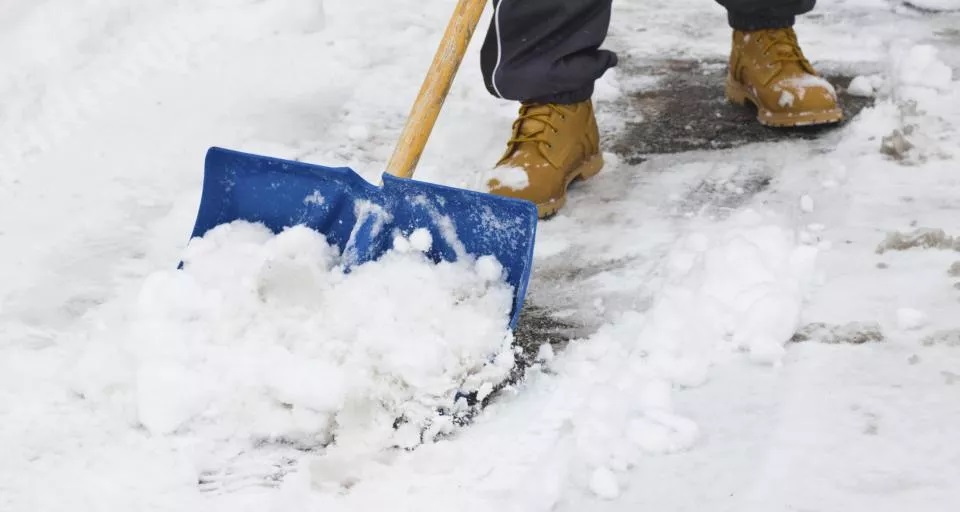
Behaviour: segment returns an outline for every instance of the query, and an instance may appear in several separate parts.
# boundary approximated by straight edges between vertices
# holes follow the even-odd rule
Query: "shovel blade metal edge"
[[[218,225],[240,220],[263,224],[276,233],[296,225],[304,225],[324,235],[329,243],[337,245],[352,266],[377,259],[391,248],[395,234],[408,235],[418,228],[429,229],[434,244],[426,254],[434,261],[454,261],[462,257],[493,255],[503,265],[507,282],[515,289],[509,328],[515,328],[528,286],[533,264],[533,252],[538,218],[535,205],[530,202],[396,177],[384,173],[382,188],[369,183],[353,170],[345,167],[328,167],[213,147],[207,151],[201,200],[192,237],[199,237]]]

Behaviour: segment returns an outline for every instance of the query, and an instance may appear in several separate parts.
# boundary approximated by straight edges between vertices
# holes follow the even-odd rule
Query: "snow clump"
[[[206,236],[192,240],[183,256],[184,269],[159,272],[149,276],[118,330],[92,340],[76,371],[84,393],[93,396],[125,388],[132,397],[136,420],[152,435],[188,434],[211,440],[293,443],[308,448],[359,438],[373,448],[396,445],[397,423],[414,427],[418,433],[436,422],[438,411],[453,407],[457,392],[490,389],[504,380],[514,364],[509,323],[513,292],[492,256],[436,264],[423,253],[432,244],[428,232],[413,232],[409,238],[397,236],[407,250],[391,250],[378,260],[345,270],[339,252],[321,234],[300,225],[275,235],[262,225],[238,221],[212,229]]]

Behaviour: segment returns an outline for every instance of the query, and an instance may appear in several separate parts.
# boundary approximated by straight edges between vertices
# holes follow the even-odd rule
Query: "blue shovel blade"
[[[396,233],[407,235],[420,228],[429,229],[434,243],[427,254],[434,261],[454,261],[462,257],[492,255],[504,266],[508,283],[515,288],[510,327],[516,327],[532,269],[534,244],[538,217],[535,205],[530,202],[384,175],[382,188],[373,185],[349,168],[333,168],[239,152],[213,147],[207,152],[202,197],[192,237],[200,237],[216,226],[238,220],[263,224],[276,233],[295,225],[305,225],[323,234],[331,244],[336,244],[352,266],[376,259],[391,248]]]

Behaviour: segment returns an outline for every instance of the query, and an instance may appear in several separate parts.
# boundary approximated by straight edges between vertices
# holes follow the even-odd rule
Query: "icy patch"
[[[202,238],[192,240],[184,255],[184,270],[154,273],[147,279],[121,330],[92,343],[74,377],[87,397],[128,389],[135,404],[137,421],[154,435],[183,434],[214,441],[280,441],[306,447],[324,446],[336,437],[338,444],[359,443],[373,451],[402,442],[397,436],[412,430],[417,444],[422,430],[437,434],[438,413],[453,408],[456,394],[494,388],[514,367],[508,321],[513,292],[492,257],[435,264],[422,253],[430,248],[429,232],[416,231],[406,240],[410,251],[390,251],[379,260],[354,267],[346,275],[341,257],[322,235],[301,225],[275,235],[261,225],[237,222],[215,228]],[[106,371],[120,361],[131,371]],[[393,428],[398,421],[408,426],[407,430]]]
[[[504,187],[513,190],[522,190],[529,187],[529,177],[525,169],[514,167],[503,166],[501,167],[496,167],[487,172],[487,178],[489,188]]]

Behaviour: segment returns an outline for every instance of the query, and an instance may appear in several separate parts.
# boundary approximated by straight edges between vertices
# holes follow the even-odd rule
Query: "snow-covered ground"
[[[186,247],[199,199],[203,154],[212,145],[353,168],[372,180],[381,172],[451,9],[450,1],[218,0],[187,2],[99,0],[0,0],[0,378],[0,510],[519,510],[953,510],[960,499],[960,322],[960,178],[960,14],[925,14],[886,0],[838,0],[824,4],[797,27],[806,52],[822,69],[860,76],[852,89],[877,101],[842,128],[818,138],[660,156],[630,166],[611,152],[605,172],[572,191],[568,209],[540,227],[529,305],[581,331],[582,338],[541,349],[525,381],[502,392],[468,428],[455,429],[424,413],[465,383],[485,394],[512,365],[505,329],[509,295],[489,258],[432,269],[418,255],[431,241],[413,235],[387,260],[344,276],[325,242],[299,229],[275,237],[240,224]],[[485,93],[477,65],[477,37],[418,170],[417,178],[476,189],[500,153],[516,108]],[[729,35],[721,8],[706,0],[617,1],[610,44],[628,62],[725,58]],[[604,141],[616,140],[626,120],[624,97],[657,85],[625,66],[605,76],[597,95]],[[421,430],[452,433],[408,451],[384,447],[416,445]],[[399,412],[419,428],[391,427]]]

